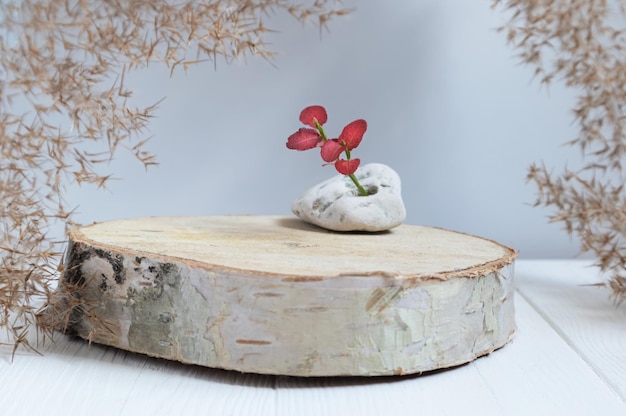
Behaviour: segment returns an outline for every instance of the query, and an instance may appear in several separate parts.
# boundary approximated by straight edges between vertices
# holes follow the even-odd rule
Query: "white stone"
[[[374,232],[388,230],[402,224],[406,216],[406,210],[401,195],[401,183],[399,175],[391,168],[383,164],[371,163],[361,167],[354,173],[360,184],[371,194],[367,196],[360,196],[356,187],[349,177],[340,174],[309,189],[299,198],[292,203],[291,209],[294,214],[305,221],[330,230],[339,231],[365,231]]]

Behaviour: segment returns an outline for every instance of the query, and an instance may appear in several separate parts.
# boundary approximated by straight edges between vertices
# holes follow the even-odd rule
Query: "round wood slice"
[[[181,362],[245,372],[302,376],[386,375],[415,373],[467,363],[506,344],[514,334],[513,271],[515,251],[492,241],[442,229],[404,225],[387,232],[371,234],[329,232],[290,217],[254,216],[228,216],[220,217],[185,217],[129,219],[89,225],[72,231],[59,291],[69,296],[70,315],[64,330],[98,343]]]

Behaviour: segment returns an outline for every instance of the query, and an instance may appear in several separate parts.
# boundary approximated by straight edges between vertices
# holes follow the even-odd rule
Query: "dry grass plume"
[[[301,22],[312,20],[322,28],[334,17],[347,13],[338,0],[313,0],[299,4],[285,0],[225,0],[219,1],[117,0],[0,0],[0,202],[0,328],[14,349],[23,346],[30,347],[27,336],[30,329],[49,330],[52,324],[37,320],[38,311],[49,304],[58,278],[62,243],[48,238],[48,230],[55,224],[72,224],[71,210],[62,197],[68,183],[88,184],[103,188],[111,176],[100,170],[120,150],[132,152],[139,162],[147,167],[156,163],[154,156],[146,150],[144,132],[159,103],[144,108],[132,107],[132,91],[124,84],[125,74],[153,64],[164,64],[173,72],[204,61],[230,61],[239,57],[255,56],[270,60],[274,53],[267,47],[266,38],[271,31],[265,24],[265,18],[273,13],[286,12]]]
[[[551,207],[550,221],[562,223],[566,231],[580,240],[582,252],[591,252],[595,254],[599,268],[609,275],[607,283],[612,289],[615,300],[619,303],[626,299],[626,200],[624,191],[625,179],[623,163],[626,152],[626,2],[620,0],[494,0],[494,6],[505,10],[509,19],[507,24],[501,28],[518,53],[522,62],[534,68],[534,74],[542,84],[562,82],[577,93],[577,101],[572,112],[579,134],[566,143],[579,149],[583,157],[583,165],[573,170],[565,167],[555,174],[544,165],[532,164],[527,178],[538,187],[537,206]]]

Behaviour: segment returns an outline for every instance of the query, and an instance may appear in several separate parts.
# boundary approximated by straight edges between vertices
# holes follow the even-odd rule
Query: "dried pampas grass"
[[[155,157],[146,150],[143,133],[158,104],[143,108],[132,108],[130,100],[132,93],[124,84],[125,74],[153,63],[163,63],[173,72],[204,61],[230,60],[250,55],[271,59],[273,54],[265,42],[269,29],[262,20],[271,13],[286,12],[301,22],[312,20],[322,28],[333,18],[347,13],[338,0],[313,0],[302,6],[286,0],[224,0],[220,1],[114,0],[0,0],[0,202],[0,330],[6,331],[5,338],[14,351],[21,346],[29,347],[27,334],[32,327],[42,331],[44,335],[60,322],[37,319],[42,307],[57,307],[52,294],[59,274],[61,242],[50,240],[47,232],[56,224],[71,224],[71,210],[62,198],[67,183],[88,184],[103,188],[111,176],[100,171],[101,167],[113,158],[119,149],[131,152],[146,167],[156,164]]]
[[[534,164],[529,168],[528,179],[538,187],[536,205],[554,209],[549,220],[562,223],[567,232],[578,237],[582,245],[582,252],[594,252],[601,270],[609,274],[608,283],[618,304],[626,300],[626,200],[624,190],[626,179],[622,165],[626,152],[626,2],[622,0],[494,0],[494,6],[505,9],[511,16],[507,24],[501,28],[517,51],[522,62],[535,68],[535,75],[543,85],[561,81],[579,95],[572,112],[580,133],[567,144],[578,148],[583,156],[583,165],[574,171],[564,167],[559,173],[552,173],[546,166]]]

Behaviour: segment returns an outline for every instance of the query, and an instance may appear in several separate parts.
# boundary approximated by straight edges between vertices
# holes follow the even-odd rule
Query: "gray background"
[[[491,10],[489,0],[425,0],[387,2],[346,2],[345,6],[357,8],[351,15],[331,22],[328,31],[321,34],[314,24],[304,26],[281,14],[267,20],[266,24],[281,31],[270,37],[273,49],[280,53],[272,64],[253,57],[227,65],[223,61],[192,67],[187,76],[182,71],[171,79],[166,67],[155,65],[128,78],[136,105],[148,105],[165,97],[150,127],[148,148],[157,154],[160,165],[147,171],[125,151],[102,171],[115,173],[116,178],[104,192],[88,187],[69,187],[67,202],[76,208],[77,220],[84,223],[137,216],[251,214],[290,214],[290,202],[309,187],[335,174],[334,167],[322,167],[318,151],[291,152],[285,148],[286,138],[299,127],[299,111],[309,104],[324,104],[330,116],[325,130],[335,138],[346,123],[364,117],[370,126],[360,147],[352,153],[364,162],[386,163],[400,173],[408,215],[405,223],[443,227],[491,238],[518,249],[522,258],[555,258],[576,256],[579,246],[556,224],[547,224],[548,210],[533,207],[536,187],[524,181],[529,164],[538,161],[560,170],[569,158],[569,167],[577,153],[561,144],[575,136],[571,113],[574,94],[556,84],[548,90],[532,79],[532,68],[519,64],[503,35],[494,29],[504,22],[504,14]]]

